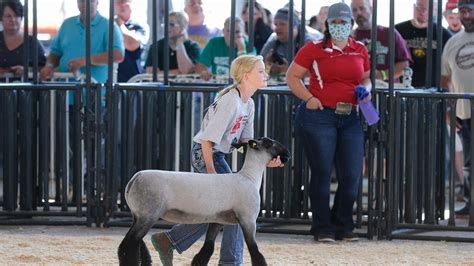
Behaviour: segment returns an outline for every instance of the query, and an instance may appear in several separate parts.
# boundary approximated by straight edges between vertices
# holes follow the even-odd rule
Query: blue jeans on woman
[[[311,169],[310,192],[309,190],[313,221],[311,231],[313,235],[352,232],[353,228],[353,206],[357,196],[362,169],[364,150],[364,135],[356,109],[348,115],[339,115],[335,113],[335,109],[326,107],[322,110],[315,110],[307,109],[304,102],[298,108],[295,119],[297,134],[301,138],[305,153]],[[332,210],[330,208],[330,193],[331,173],[334,163],[335,165],[338,184]]]
[[[239,225],[224,225],[223,236],[221,244],[219,265],[240,265],[243,261],[243,234]],[[208,224],[176,224],[171,230],[166,233],[174,249],[181,253],[186,250],[204,235],[206,234],[208,228]],[[194,144],[191,154],[193,168],[200,173],[205,173],[207,172],[202,153],[201,144]],[[213,156],[214,166],[217,173],[231,173],[231,169],[225,160],[225,153],[214,151]]]

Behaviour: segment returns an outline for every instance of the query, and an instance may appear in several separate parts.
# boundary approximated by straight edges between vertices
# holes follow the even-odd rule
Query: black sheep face
[[[249,147],[258,150],[262,149],[263,150],[267,150],[272,156],[272,158],[277,158],[275,157],[280,156],[280,159],[282,163],[286,163],[291,157],[291,155],[288,149],[280,143],[272,139],[265,137],[261,137],[254,140],[250,140],[248,144],[249,144]]]

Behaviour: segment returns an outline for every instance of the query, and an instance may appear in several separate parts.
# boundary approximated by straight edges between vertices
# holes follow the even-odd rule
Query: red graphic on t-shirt
[[[232,131],[231,129],[230,134],[235,134],[240,127],[241,127],[241,123],[242,123],[245,117],[246,116],[241,116],[237,118],[233,127],[232,126]]]

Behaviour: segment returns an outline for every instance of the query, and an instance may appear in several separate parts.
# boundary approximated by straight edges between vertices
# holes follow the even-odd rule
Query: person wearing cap
[[[461,30],[462,26],[459,17],[457,5],[458,5],[458,0],[448,0],[446,3],[445,10],[443,13],[443,15],[446,20],[448,24],[448,28],[447,29],[451,35],[453,35],[457,33]]]
[[[289,48],[288,46],[289,42],[289,9],[283,8],[277,11],[274,18],[275,31],[267,40],[260,53],[265,59],[265,63],[271,74],[276,75],[283,73],[285,73],[288,68]],[[314,35],[305,33],[305,39],[304,43],[300,43],[300,24],[300,20],[296,13],[293,14],[293,39],[295,54],[306,42],[315,41],[322,38],[322,34],[318,32]]]
[[[287,73],[287,83],[295,95],[303,101],[298,107],[295,119],[296,135],[301,139],[311,170],[310,193],[311,206],[313,215],[311,231],[316,241],[325,242],[333,242],[337,239],[352,241],[359,239],[353,231],[354,227],[352,213],[354,203],[358,194],[358,189],[362,171],[362,165],[364,153],[364,136],[357,110],[357,100],[355,92],[356,87],[363,86],[366,91],[370,91],[370,64],[367,48],[361,43],[349,37],[354,24],[351,7],[344,3],[336,3],[329,7],[324,39],[318,42],[309,42],[299,50]],[[338,184],[337,190],[332,209],[330,209],[330,193],[331,171],[335,164]],[[302,80],[308,71],[310,75],[309,87],[307,89]],[[367,97],[363,101],[370,101],[370,92]]]
[[[372,8],[370,0],[351,0],[351,6],[354,18],[358,26],[352,33],[353,38],[365,44],[370,53],[371,48]],[[376,58],[376,78],[385,81],[389,79],[388,70],[390,61],[389,54],[389,28],[377,25]],[[409,62],[411,61],[411,55],[406,43],[399,33],[395,29],[395,51],[394,74],[394,78],[397,79],[404,74],[404,69],[409,66]]]
[[[396,30],[400,33],[407,43],[412,56],[412,61],[409,67],[413,70],[412,83],[412,87],[437,87],[436,79],[432,78],[430,84],[426,84],[426,79],[427,57],[429,56],[433,58],[432,63],[432,69],[431,73],[436,73],[439,68],[436,58],[438,48],[443,49],[444,45],[451,35],[443,26],[442,29],[442,41],[441,45],[437,43],[438,24],[434,23],[432,33],[432,54],[427,56],[427,47],[428,39],[427,35],[428,21],[428,17],[429,13],[428,9],[429,0],[416,0],[416,1],[413,7],[413,19],[395,25]]]
[[[441,77],[441,86],[450,91],[458,93],[474,93],[474,20],[474,0],[459,0],[458,6],[460,21],[465,28],[449,39],[442,54]],[[472,182],[471,159],[471,110],[470,101],[461,99],[457,101],[456,110],[456,114],[460,128],[460,135],[463,146],[464,160],[464,169],[469,173],[465,176],[464,185],[464,194],[466,198],[466,205],[462,208],[454,212],[458,216],[465,216],[470,214],[471,201],[469,192]]]

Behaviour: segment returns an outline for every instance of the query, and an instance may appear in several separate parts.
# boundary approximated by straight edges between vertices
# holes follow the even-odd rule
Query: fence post
[[[36,207],[34,200],[36,197],[36,193],[35,184],[36,176],[33,171],[34,167],[36,155],[34,147],[36,145],[35,130],[33,130],[33,119],[36,103],[34,100],[34,92],[22,90],[18,92],[19,100],[19,117],[20,157],[19,165],[20,169],[20,210],[32,210]]]
[[[68,104],[67,99],[67,91],[58,91],[57,94],[56,101],[58,110],[57,111],[57,118],[56,151],[56,163],[56,201],[61,202],[61,207],[62,211],[67,211],[68,195],[68,178],[67,173],[68,163],[66,159],[68,151],[67,144],[67,127],[68,125],[66,115],[67,115],[66,106]]]
[[[13,91],[5,91],[4,96],[4,102],[2,103],[5,122],[4,141],[4,171],[3,188],[4,202],[3,209],[9,211],[13,211],[17,208],[18,182],[18,154],[17,124],[18,126],[17,117],[17,91],[11,90]]]
[[[39,151],[38,156],[39,168],[39,185],[43,190],[39,190],[40,198],[44,200],[43,211],[50,211],[49,200],[49,175],[50,171],[49,167],[50,161],[50,121],[50,103],[51,105],[50,96],[51,91],[42,91],[39,95],[39,140],[38,147]]]

